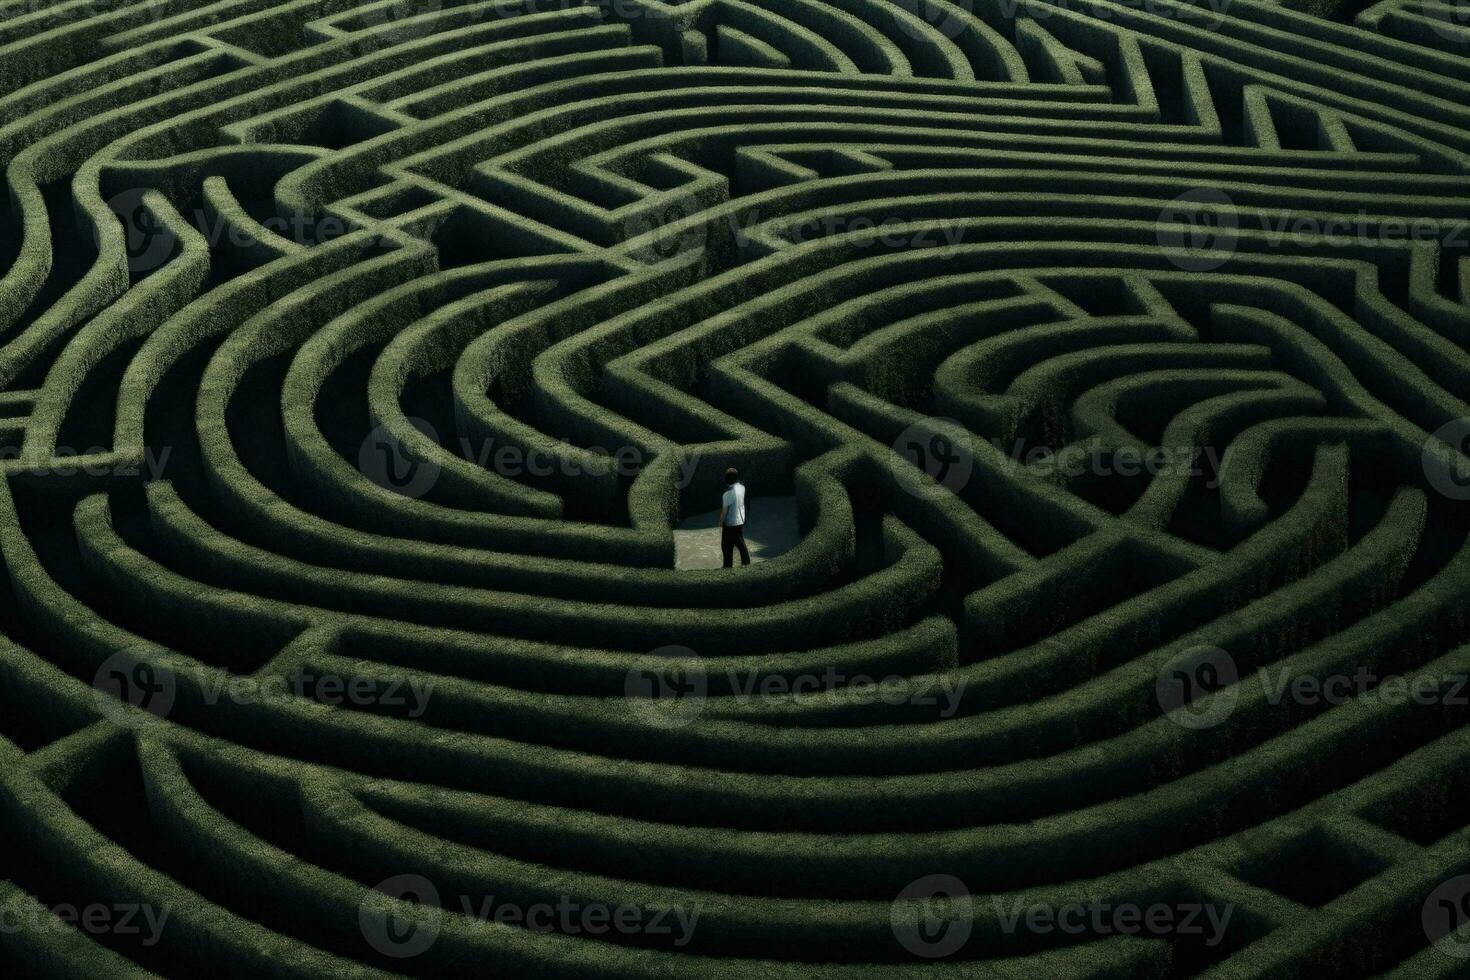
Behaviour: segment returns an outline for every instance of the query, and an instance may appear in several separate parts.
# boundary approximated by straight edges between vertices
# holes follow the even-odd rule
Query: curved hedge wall
[[[0,1],[0,833],[0,974],[37,977],[1124,978],[1463,977],[1470,954],[1470,8],[1461,0],[1229,0],[239,0]],[[732,464],[750,489],[751,538],[794,513],[794,541],[737,570],[690,568],[681,545],[704,535]]]

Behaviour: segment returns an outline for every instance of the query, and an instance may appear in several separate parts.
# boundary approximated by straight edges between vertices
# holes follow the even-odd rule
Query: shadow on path
[[[779,556],[794,547],[799,541],[796,498],[792,496],[750,496],[747,505],[748,514],[745,537],[753,563]],[[688,518],[675,528],[675,568],[680,569],[708,569],[721,567],[720,533],[716,524],[718,509]],[[738,569],[740,559],[738,553],[733,557]]]

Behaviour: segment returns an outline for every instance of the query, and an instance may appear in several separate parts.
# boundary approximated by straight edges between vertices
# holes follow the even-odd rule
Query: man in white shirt
[[[739,549],[743,565],[750,565],[750,556],[743,534],[746,517],[746,491],[744,485],[738,481],[738,471],[733,467],[726,470],[725,479],[728,488],[723,495],[718,522],[721,528],[721,544],[725,568],[732,567],[733,550]]]

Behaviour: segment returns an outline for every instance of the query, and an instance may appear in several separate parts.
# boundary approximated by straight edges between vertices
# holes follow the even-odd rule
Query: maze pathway
[[[778,557],[797,545],[801,540],[798,507],[795,496],[767,496],[761,498],[757,508],[755,498],[751,498],[743,535],[754,563]],[[723,559],[720,534],[718,530],[719,511],[717,509],[688,517],[674,529],[675,567],[692,569],[721,567]],[[732,562],[739,560],[732,553]]]
[[[0,963],[12,976],[854,977],[1456,977],[1470,975],[1470,503],[1470,5],[1439,0],[1268,3],[1261,0],[480,0],[0,0],[0,563]],[[747,570],[675,569],[675,527],[714,506],[730,464],[758,497],[795,497],[800,542]]]

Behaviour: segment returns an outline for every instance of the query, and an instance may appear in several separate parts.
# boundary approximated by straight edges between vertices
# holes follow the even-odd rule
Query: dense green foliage
[[[0,0],[0,656],[0,972],[7,976],[997,978],[1470,976],[1470,396],[1470,6],[1445,2],[1006,0]],[[760,507],[791,497],[801,540],[786,553],[735,571],[675,568],[677,528],[715,505],[734,464]],[[558,906],[692,916],[686,929],[535,927],[524,910]],[[1059,909],[1226,912],[1217,933],[1096,918],[1059,928]],[[76,909],[141,909],[162,918],[155,932],[78,921]],[[912,889],[938,874],[964,883],[959,907]]]

